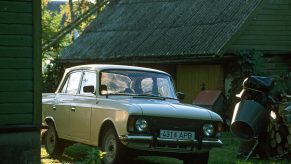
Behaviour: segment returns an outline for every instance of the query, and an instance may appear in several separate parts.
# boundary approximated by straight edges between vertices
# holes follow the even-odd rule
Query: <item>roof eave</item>
[[[209,56],[204,56],[194,57],[190,56],[181,58],[176,56],[174,57],[151,57],[153,58],[148,57],[144,58],[138,57],[129,58],[109,59],[63,59],[59,61],[62,63],[74,64],[93,63],[97,63],[95,64],[101,63],[122,64],[154,64],[152,63],[159,64],[167,64],[188,63],[197,63],[195,64],[201,63],[199,64],[208,63],[225,63],[236,58],[235,56],[223,56],[213,55],[211,56],[207,55]]]

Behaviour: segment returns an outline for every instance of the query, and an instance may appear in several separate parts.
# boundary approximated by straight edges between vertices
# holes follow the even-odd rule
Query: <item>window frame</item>
[[[92,97],[93,95],[95,97],[97,94],[97,89],[100,89],[98,88],[97,87],[97,80],[98,82],[97,77],[97,72],[92,70],[83,70],[82,72],[82,76],[80,80],[79,87],[79,93],[78,91],[77,95],[88,96]],[[95,93],[91,95],[85,94],[81,94],[81,90],[83,78],[85,76],[85,72],[90,73],[96,74],[95,75]]]
[[[83,72],[85,71],[81,70],[74,70],[72,71],[67,73],[65,78],[62,84],[62,86],[61,86],[59,91],[57,92],[60,94],[76,95],[80,93],[80,87],[81,81],[83,77]],[[67,93],[67,89],[66,87],[66,92],[62,92],[62,91],[64,87],[67,83],[73,73],[78,73],[76,72],[81,72],[81,75],[79,81],[78,88],[77,92],[73,94],[69,93]],[[69,84],[70,83],[68,83],[67,88]]]

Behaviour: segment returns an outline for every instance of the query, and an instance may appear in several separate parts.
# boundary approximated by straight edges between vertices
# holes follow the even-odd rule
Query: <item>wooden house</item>
[[[41,90],[40,86],[41,82],[41,64],[40,41],[40,14],[41,12],[40,1],[36,0],[0,0],[0,163],[40,163],[40,138],[41,116]]]
[[[266,72],[281,72],[285,73],[290,70],[291,40],[291,0],[174,0],[115,0],[110,3],[101,14],[97,17],[74,43],[64,50],[61,54],[60,60],[67,66],[92,63],[109,63],[145,66],[165,70],[174,76],[176,83],[177,90],[186,93],[186,97],[185,102],[191,103],[202,88],[213,90],[224,90],[225,86],[225,79],[228,73],[232,71],[231,65],[238,61],[236,54],[241,50],[248,49],[253,49],[262,52],[264,59],[266,56]]]

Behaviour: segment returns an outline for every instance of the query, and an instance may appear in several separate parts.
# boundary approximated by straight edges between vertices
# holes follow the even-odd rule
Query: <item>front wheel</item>
[[[51,157],[56,158],[62,155],[64,151],[64,146],[63,142],[59,139],[56,131],[54,127],[54,125],[50,124],[48,125],[48,129],[45,133],[44,140],[45,148],[47,152]]]
[[[121,144],[113,127],[108,127],[104,132],[102,136],[102,141],[101,145],[102,151],[106,153],[103,159],[103,163],[106,164],[113,164],[122,163],[122,160],[126,157],[125,154],[125,149],[123,145]]]
[[[206,153],[193,155],[187,157],[183,160],[184,164],[207,164],[209,159],[209,152]]]

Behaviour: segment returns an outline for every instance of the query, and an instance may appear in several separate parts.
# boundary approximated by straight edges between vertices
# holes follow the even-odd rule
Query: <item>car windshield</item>
[[[100,79],[101,84],[100,87],[100,95],[121,95],[144,96],[161,97],[164,98],[177,99],[174,90],[173,84],[171,80],[171,77],[165,74],[161,73],[144,71],[130,70],[108,70],[101,72]]]

